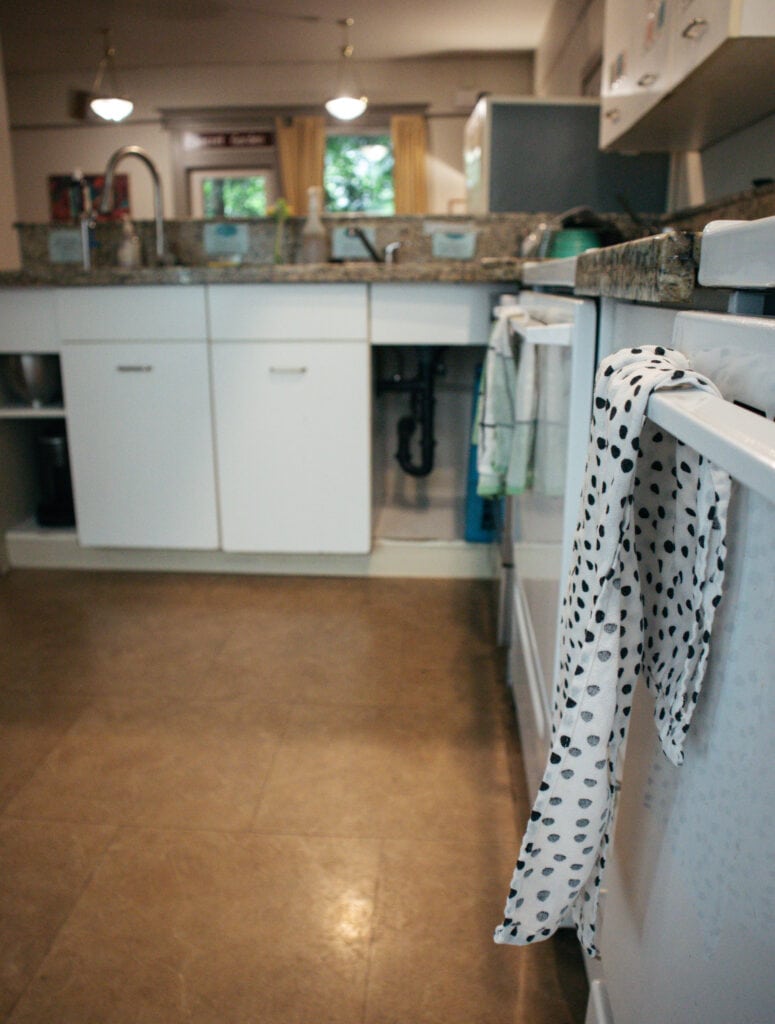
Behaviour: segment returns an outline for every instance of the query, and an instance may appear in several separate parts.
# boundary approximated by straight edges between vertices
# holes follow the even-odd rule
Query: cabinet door
[[[330,553],[366,553],[371,545],[370,460],[370,355],[366,341],[269,342],[217,342],[212,348],[216,440],[222,544],[226,551]]]
[[[731,0],[678,0],[673,20],[669,75],[672,82],[677,83],[682,81],[714,51],[730,35]]]
[[[68,413],[68,432],[79,541],[84,545],[158,548],[215,549],[218,541],[207,351],[206,341],[180,342],[66,343],[63,349],[63,374]]]

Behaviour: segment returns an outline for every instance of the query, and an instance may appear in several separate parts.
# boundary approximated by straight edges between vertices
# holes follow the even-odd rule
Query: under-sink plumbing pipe
[[[435,378],[443,369],[442,360],[443,348],[439,346],[417,346],[417,371],[414,377],[406,377],[401,369],[388,378],[378,378],[376,387],[378,395],[385,392],[404,392],[410,395],[410,413],[400,419],[397,426],[398,434],[398,447],[396,458],[404,472],[415,477],[422,477],[430,474],[434,465],[435,438],[434,434]],[[418,426],[420,426],[420,462],[412,462],[412,440]]]

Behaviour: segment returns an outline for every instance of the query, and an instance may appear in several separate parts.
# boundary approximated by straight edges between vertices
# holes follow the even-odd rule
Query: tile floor
[[[526,804],[514,725],[493,636],[491,587],[480,581],[321,579],[15,571],[0,579],[0,1019],[24,1024],[437,1024],[579,1024],[583,1019],[587,984],[574,936],[567,932],[529,950],[497,947],[490,940],[505,898]]]

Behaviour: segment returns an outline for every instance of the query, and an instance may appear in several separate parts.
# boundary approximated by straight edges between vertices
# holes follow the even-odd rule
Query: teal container
[[[600,238],[595,230],[584,228],[566,228],[558,230],[552,234],[549,245],[547,255],[554,258],[570,257],[600,245]]]

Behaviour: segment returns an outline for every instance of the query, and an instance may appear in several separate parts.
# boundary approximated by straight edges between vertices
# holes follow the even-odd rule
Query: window
[[[267,169],[225,169],[196,170],[189,172],[190,199],[192,216],[199,218],[253,218],[266,216],[267,209],[276,199],[275,174]]]
[[[389,134],[346,134],[337,132],[329,134],[326,139],[324,163],[325,212],[334,213],[356,212],[391,216],[394,212],[393,160],[392,142]]]

